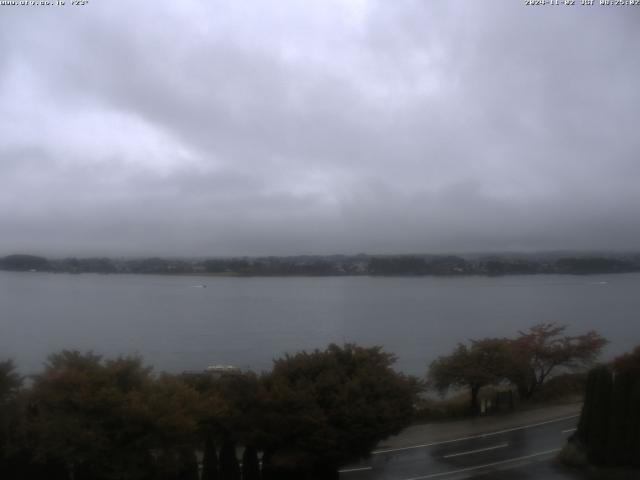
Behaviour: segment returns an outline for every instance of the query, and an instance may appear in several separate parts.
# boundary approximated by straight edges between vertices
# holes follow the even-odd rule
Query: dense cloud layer
[[[223,2],[169,1],[136,2],[93,0],[85,7],[0,6],[0,252],[29,251],[50,255],[91,254],[235,255],[240,254],[430,252],[567,249],[635,249],[639,245],[640,111],[640,7],[566,6],[527,7],[521,2],[441,2],[368,0]]]

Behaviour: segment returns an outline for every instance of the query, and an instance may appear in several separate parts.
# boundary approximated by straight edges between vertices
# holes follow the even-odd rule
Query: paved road
[[[342,480],[455,480],[464,478],[509,480],[514,479],[566,479],[581,478],[555,465],[552,461],[558,451],[566,442],[567,438],[575,429],[579,417],[575,414],[555,419],[447,440],[396,448],[383,448],[374,452],[369,461],[344,467],[340,476]]]

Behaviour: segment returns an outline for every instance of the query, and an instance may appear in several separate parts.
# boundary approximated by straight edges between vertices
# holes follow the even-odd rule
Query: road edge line
[[[471,471],[478,470],[490,467],[524,460],[550,454],[555,453],[561,450],[561,448],[557,448],[524,456],[514,458],[482,465],[476,466],[450,471],[431,474],[423,476],[407,478],[402,480],[426,480],[432,478],[440,477],[448,475],[454,475]]]
[[[388,449],[382,449],[371,452],[371,455],[377,455],[396,452],[413,449],[424,448],[463,441],[487,437],[524,429],[537,427],[540,426],[563,421],[579,417],[580,413],[574,415],[568,416],[542,422],[495,431],[487,433],[474,435],[450,440],[439,441],[426,444],[417,445]]]
[[[504,443],[499,445],[472,450],[466,451],[445,455],[441,458],[449,459],[447,458],[453,458],[461,456],[484,452],[508,447],[510,443]]]

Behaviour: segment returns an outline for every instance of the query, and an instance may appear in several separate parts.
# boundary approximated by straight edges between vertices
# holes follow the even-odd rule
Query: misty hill
[[[13,254],[0,259],[0,269],[14,271],[28,271],[32,270],[43,271],[50,270],[51,268],[47,259],[39,256],[22,254]]]

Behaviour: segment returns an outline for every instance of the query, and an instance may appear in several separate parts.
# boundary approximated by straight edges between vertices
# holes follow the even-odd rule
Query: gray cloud
[[[361,0],[290,2],[154,2],[143,6],[117,1],[92,3],[85,8],[4,7],[0,19],[0,226],[0,253],[29,250],[49,254],[132,254],[211,255],[349,252],[451,252],[468,250],[637,248],[640,163],[638,56],[640,9],[629,7],[526,7],[517,2],[480,3]]]

